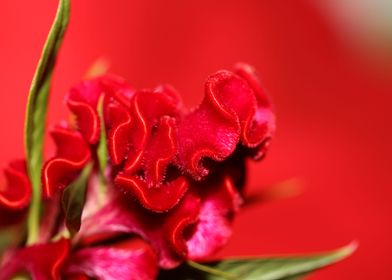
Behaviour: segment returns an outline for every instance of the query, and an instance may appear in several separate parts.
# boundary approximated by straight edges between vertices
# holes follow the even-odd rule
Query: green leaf
[[[38,237],[38,230],[40,210],[41,189],[40,176],[43,160],[43,141],[45,129],[45,124],[50,84],[57,54],[61,44],[69,19],[69,0],[60,0],[55,18],[45,44],[30,88],[27,105],[25,125],[25,148],[28,170],[33,190],[30,208],[28,218],[28,232],[27,243],[31,244],[36,242]]]
[[[65,214],[66,225],[68,229],[72,236],[78,232],[80,228],[81,224],[81,218],[86,197],[86,190],[89,176],[92,170],[92,164],[90,163],[84,168],[78,178],[69,185],[64,191],[62,198],[62,207]]]
[[[205,280],[260,280],[280,280],[299,279],[309,273],[337,262],[347,257],[353,253],[357,246],[355,242],[338,250],[326,253],[302,256],[272,257],[260,258],[234,259],[224,260],[214,264],[208,265],[192,262],[187,262],[191,267],[205,273]]]

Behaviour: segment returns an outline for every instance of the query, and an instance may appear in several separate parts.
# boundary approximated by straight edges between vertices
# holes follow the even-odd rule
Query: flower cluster
[[[106,75],[83,82],[71,89],[67,97],[67,105],[75,117],[74,122],[60,124],[53,129],[52,136],[57,146],[57,154],[45,163],[42,172],[42,191],[47,210],[41,224],[39,244],[7,251],[0,266],[1,280],[7,279],[19,273],[27,272],[35,279],[155,279],[160,269],[173,269],[186,260],[207,260],[227,242],[231,234],[231,223],[242,203],[246,172],[246,162],[248,158],[258,160],[264,156],[274,129],[274,118],[269,101],[251,67],[241,64],[232,71],[219,71],[208,78],[205,87],[205,97],[199,106],[191,110],[185,110],[177,93],[169,86],[160,86],[152,90],[135,91],[120,77]],[[0,226],[22,221],[32,194],[24,162],[14,162],[5,172],[10,184],[0,191]],[[68,222],[63,198],[66,189],[89,169],[85,188],[86,197],[78,230],[70,233],[67,229]]]

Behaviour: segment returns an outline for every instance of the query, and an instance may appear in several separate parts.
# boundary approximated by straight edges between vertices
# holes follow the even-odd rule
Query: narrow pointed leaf
[[[214,264],[206,265],[192,262],[188,262],[190,266],[205,273],[205,280],[279,280],[300,279],[307,274],[316,270],[337,262],[351,255],[356,250],[356,244],[353,243],[338,250],[327,253],[302,256],[275,257],[244,259],[235,259],[225,260]]]
[[[25,125],[25,149],[29,174],[33,190],[31,203],[28,220],[28,238],[27,243],[31,244],[37,240],[40,208],[40,175],[43,159],[43,142],[48,99],[50,84],[57,54],[59,49],[68,23],[69,15],[69,0],[60,0],[59,3],[56,16],[46,41],[32,82],[28,98]]]
[[[62,201],[62,205],[65,216],[66,224],[67,227],[72,236],[79,231],[81,224],[81,218],[86,197],[86,190],[88,182],[88,179],[91,173],[92,168],[92,164],[88,164],[83,170],[77,179],[65,189],[63,194]]]

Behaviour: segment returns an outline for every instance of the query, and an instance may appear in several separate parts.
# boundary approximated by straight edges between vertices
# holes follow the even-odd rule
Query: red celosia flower
[[[200,105],[190,110],[185,109],[178,94],[169,86],[160,86],[152,90],[135,91],[121,78],[108,75],[82,82],[71,89],[67,97],[67,105],[76,118],[74,123],[62,123],[53,129],[52,136],[57,147],[57,153],[43,165],[41,177],[44,202],[39,196],[38,183],[34,180],[32,190],[26,171],[26,164],[21,161],[11,163],[5,171],[8,184],[0,189],[0,228],[23,220],[32,196],[32,203],[27,221],[27,239],[22,241],[25,231],[14,240],[21,243],[10,245],[0,258],[0,280],[13,279],[20,276],[38,280],[87,280],[91,279],[114,280],[152,280],[165,274],[160,269],[174,269],[187,260],[204,262],[226,244],[232,233],[232,221],[242,204],[246,174],[246,160],[261,160],[264,156],[275,128],[274,117],[270,103],[252,68],[241,63],[233,71],[219,71],[208,78],[205,85],[205,95]],[[25,139],[31,179],[41,171],[41,156],[43,127],[45,119],[45,106],[56,54],[68,22],[69,1],[60,1],[58,10],[33,81],[28,102]],[[229,261],[223,264],[233,269],[225,273],[232,278],[242,277],[234,274],[244,267],[254,276],[260,261]],[[307,273],[319,265],[316,261],[304,258],[305,269],[294,270],[291,264],[270,272],[289,277]],[[174,272],[197,269],[219,275],[219,268],[202,268],[193,261]],[[341,258],[352,249],[348,247],[332,254],[329,263]],[[296,275],[284,275],[292,269]],[[205,273],[201,278],[209,278]]]
[[[78,131],[64,125],[56,127],[52,134],[58,147],[57,154],[44,165],[42,176],[44,193],[49,198],[75,179],[89,161],[97,162],[96,148],[103,128],[107,136],[107,148],[110,161],[106,176],[106,202],[98,208],[95,202],[95,194],[97,187],[95,176],[91,176],[88,188],[88,197],[79,232],[72,241],[81,248],[67,262],[66,271],[70,277],[98,277],[101,270],[107,267],[107,262],[120,262],[119,270],[123,261],[135,264],[139,262],[144,263],[132,248],[115,256],[122,248],[99,245],[106,241],[132,234],[139,236],[151,245],[154,253],[143,253],[151,266],[146,279],[155,273],[155,263],[164,268],[173,268],[186,259],[205,260],[226,243],[231,234],[231,222],[242,201],[241,197],[245,174],[245,158],[261,159],[264,155],[274,128],[274,116],[267,98],[251,68],[246,65],[239,65],[234,72],[224,71],[218,72],[207,79],[205,99],[198,107],[189,111],[183,110],[181,100],[171,87],[162,86],[152,90],[134,91],[120,77],[106,76],[83,82],[70,91],[67,101],[69,107],[76,116]],[[103,115],[99,115],[98,105],[102,103]],[[107,279],[115,279],[117,274],[113,271]],[[105,127],[101,127],[101,116]]]

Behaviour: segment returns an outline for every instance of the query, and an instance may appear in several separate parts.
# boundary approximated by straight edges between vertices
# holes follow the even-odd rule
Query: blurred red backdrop
[[[255,66],[276,107],[278,129],[270,153],[262,163],[251,165],[249,192],[256,192],[263,187],[294,177],[302,184],[301,193],[290,198],[272,201],[250,208],[240,215],[235,225],[235,233],[230,243],[221,255],[246,255],[307,252],[333,249],[355,240],[359,240],[359,250],[349,259],[315,274],[311,279],[392,279],[390,252],[392,248],[391,202],[392,194],[390,175],[392,152],[391,110],[392,94],[392,62],[377,52],[364,52],[343,40],[341,33],[321,9],[309,1],[259,1],[255,0],[233,1],[107,1],[86,0],[73,2],[70,26],[58,61],[50,106],[49,125],[69,115],[63,103],[63,97],[69,87],[79,80],[97,57],[106,56],[112,63],[111,71],[124,76],[137,88],[152,87],[160,83],[170,83],[180,92],[188,106],[197,105],[203,95],[203,83],[208,75],[222,68],[229,68],[238,61],[247,62]],[[53,0],[21,1],[0,1],[0,91],[0,128],[1,134],[0,161],[3,167],[9,159],[23,156],[23,124],[27,92],[44,41],[54,16],[57,3]],[[48,156],[51,152],[52,143],[48,143]]]

